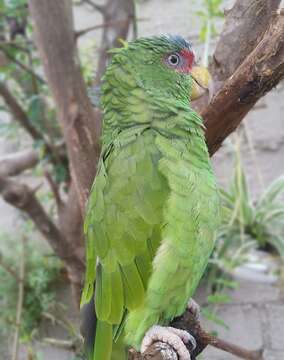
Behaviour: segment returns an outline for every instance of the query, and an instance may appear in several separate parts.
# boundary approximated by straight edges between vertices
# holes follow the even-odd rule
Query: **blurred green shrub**
[[[27,242],[26,247],[25,267],[24,286],[24,297],[23,308],[20,332],[22,340],[29,340],[34,332],[37,328],[42,317],[43,312],[47,312],[51,310],[55,303],[55,298],[56,290],[54,285],[58,280],[61,268],[61,264],[59,260],[52,255],[45,255],[33,245]],[[12,331],[16,324],[16,312],[18,296],[18,288],[19,280],[6,271],[4,267],[0,265],[0,333],[4,334],[8,334]],[[5,265],[17,273],[21,255],[20,242],[16,239],[12,239],[10,234],[1,234],[1,237],[9,238],[8,240],[11,245],[10,250],[5,250]]]

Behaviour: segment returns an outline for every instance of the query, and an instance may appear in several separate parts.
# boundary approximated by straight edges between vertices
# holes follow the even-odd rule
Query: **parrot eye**
[[[177,67],[180,63],[181,62],[181,58],[180,58],[179,54],[175,53],[171,54],[170,54],[167,59],[168,64],[173,67]]]

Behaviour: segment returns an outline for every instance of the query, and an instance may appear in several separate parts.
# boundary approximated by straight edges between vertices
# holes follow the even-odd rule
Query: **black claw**
[[[189,340],[191,344],[190,348],[190,352],[194,351],[196,349],[197,345],[197,343],[194,337],[189,333],[190,337],[190,340]]]

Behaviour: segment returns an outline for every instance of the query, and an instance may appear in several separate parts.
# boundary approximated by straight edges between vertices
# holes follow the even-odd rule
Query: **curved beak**
[[[198,66],[194,66],[191,73],[192,79],[192,81],[191,100],[195,100],[199,98],[205,94],[209,94],[209,99],[213,93],[213,82],[210,74],[206,67]]]

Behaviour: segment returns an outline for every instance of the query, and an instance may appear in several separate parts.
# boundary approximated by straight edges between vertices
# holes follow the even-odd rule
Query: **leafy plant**
[[[216,24],[217,20],[221,19],[225,16],[221,8],[223,4],[224,0],[202,0],[202,9],[197,11],[196,14],[200,19],[201,23],[201,29],[199,35],[201,42],[204,43],[204,49],[203,60],[202,62],[204,66],[208,66],[208,62],[209,50],[211,38],[216,36],[218,34]]]
[[[197,11],[196,13],[200,18],[202,21],[202,25],[200,33],[200,40],[205,43],[207,33],[209,29],[208,28],[208,20],[211,20],[210,23],[210,30],[213,36],[217,34],[216,24],[212,20],[224,17],[223,10],[222,12],[221,7],[224,1],[222,0],[203,0],[202,5],[202,10]]]
[[[256,241],[259,248],[270,248],[276,251],[284,259],[284,204],[280,196],[284,194],[284,175],[274,181],[255,202],[253,200],[248,188],[244,172],[239,164],[236,168],[234,179],[229,191],[222,190],[221,192],[224,208],[223,228],[225,227],[230,235],[239,237],[241,244],[251,241]]]
[[[258,248],[275,251],[284,259],[284,204],[280,196],[284,194],[284,175],[277,179],[254,201],[249,191],[245,175],[241,165],[240,157],[237,155],[234,177],[232,182],[228,190],[220,189],[222,204],[222,223],[217,235],[216,244],[213,254],[211,258],[206,276],[206,282],[209,288],[216,292],[221,292],[225,287],[232,286],[231,275],[235,267],[240,265],[245,262],[251,249]]]
[[[235,289],[238,285],[237,281],[232,280],[232,273],[235,268],[245,262],[251,249],[260,248],[275,251],[284,259],[284,205],[283,201],[284,187],[284,176],[282,176],[271,183],[255,202],[254,201],[248,187],[245,175],[242,166],[239,152],[237,152],[233,180],[228,190],[220,189],[220,193],[222,202],[222,223],[218,232],[214,251],[210,260],[209,266],[204,279],[207,285],[209,292],[207,299],[207,306],[203,308],[203,314],[208,320],[225,327],[227,326],[217,315],[215,306],[230,302],[230,298],[226,293],[226,289]]]
[[[55,290],[51,287],[58,279],[61,267],[60,261],[51,255],[44,255],[33,245],[27,243],[26,248],[27,255],[25,260],[26,266],[24,281],[24,296],[23,311],[21,325],[21,335],[22,339],[29,339],[33,331],[37,328],[43,312],[50,311],[54,304],[55,300]],[[15,324],[16,308],[18,293],[18,279],[10,273],[6,271],[4,267],[0,267],[0,301],[1,305],[0,310],[0,332],[7,333],[12,330]],[[13,239],[9,239],[9,243],[12,244],[12,251],[5,250],[5,264],[17,274],[20,255],[20,245]],[[1,236],[9,237],[7,234]]]

